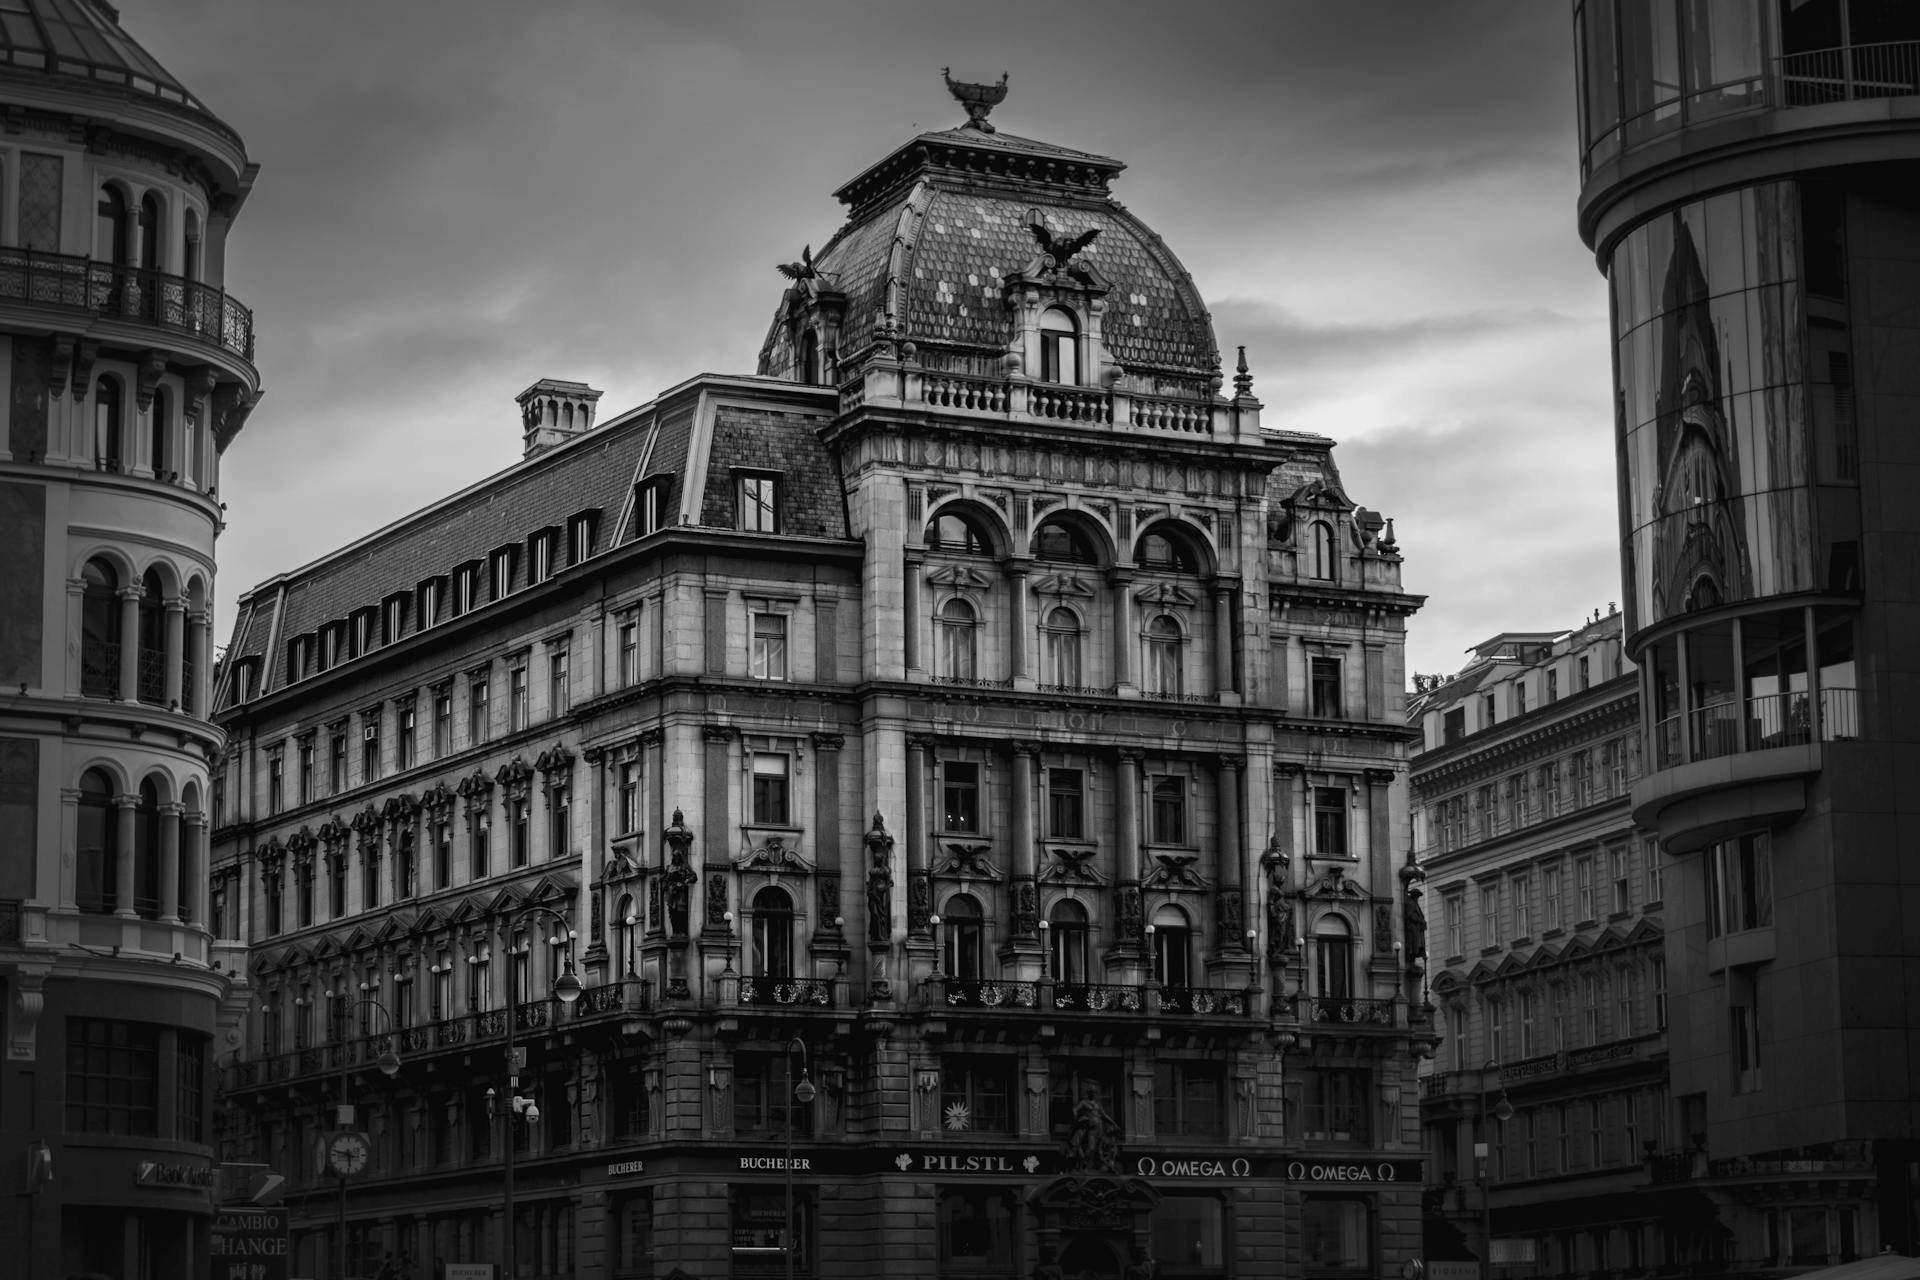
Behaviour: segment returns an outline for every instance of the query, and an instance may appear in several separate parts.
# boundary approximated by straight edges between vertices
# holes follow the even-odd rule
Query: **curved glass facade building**
[[[1667,956],[1672,1008],[1671,1109],[1649,1167],[1680,1178],[1752,1176],[1757,1162],[1795,1160],[1833,1183],[1814,1192],[1820,1223],[1755,1214],[1685,1240],[1656,1242],[1675,1260],[1786,1265],[1920,1245],[1912,1177],[1920,1073],[1899,991],[1920,987],[1920,897],[1902,891],[1920,876],[1920,808],[1902,774],[1920,700],[1920,580],[1912,570],[1920,544],[1920,181],[1920,6],[1881,0],[1574,0],[1581,175],[1578,227],[1610,284],[1627,651],[1640,668],[1647,774],[1634,788],[1635,815],[1669,858]],[[1850,1202],[1845,1178],[1872,1191]]]

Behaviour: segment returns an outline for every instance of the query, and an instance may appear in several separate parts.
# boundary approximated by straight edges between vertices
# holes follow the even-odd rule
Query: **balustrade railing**
[[[1038,1007],[1038,989],[1036,983],[1029,981],[948,977],[941,980],[944,1003],[948,1006],[962,1008],[1016,1008],[1029,1009]]]
[[[833,985],[831,979],[777,978],[758,976],[744,976],[738,979],[738,1003],[743,1006],[780,1006],[830,1008],[835,1007]]]
[[[250,310],[218,288],[176,276],[121,264],[102,263],[84,257],[8,248],[0,251],[0,299],[86,312],[144,323],[208,340],[250,361],[254,355],[253,317]]]
[[[1153,991],[1154,1011],[1167,1014],[1217,1015],[1240,1016],[1249,1012],[1250,1003],[1245,989],[1165,986]]]
[[[1387,1026],[1394,1026],[1393,1000],[1387,999],[1357,998],[1324,996],[1296,997],[1297,1015],[1302,1022],[1319,1023],[1365,1024]]]
[[[1008,413],[1011,401],[1010,385],[1006,383],[950,375],[927,373],[922,378],[922,400],[935,408],[950,408],[999,414]]]
[[[1129,411],[1129,423],[1136,427],[1193,434],[1212,434],[1211,406],[1203,403],[1145,398],[1136,396],[1132,398]]]
[[[1112,396],[1103,392],[1087,391],[1049,383],[1031,385],[1028,392],[1029,412],[1032,416],[1053,420],[1110,424],[1112,420]]]
[[[1920,94],[1920,40],[1846,46],[1787,54],[1776,59],[1776,71],[1784,105],[1793,107]]]
[[[1055,1010],[1099,1013],[1111,1011],[1140,1012],[1144,1007],[1141,988],[1133,985],[1092,983],[1076,984],[1061,983],[1054,986],[1052,994],[1052,1005]]]
[[[1655,767],[1665,769],[1746,752],[1807,745],[1816,740],[1846,740],[1858,735],[1858,692],[1851,688],[1822,688],[1818,695],[1819,725],[1814,720],[1815,699],[1805,690],[1733,698],[1673,715],[1656,722],[1651,730]],[[1689,731],[1690,743],[1682,739],[1683,724]]]
[[[627,978],[584,989],[572,1008],[575,1021],[613,1013],[643,1012],[651,1007],[651,984],[639,978]]]

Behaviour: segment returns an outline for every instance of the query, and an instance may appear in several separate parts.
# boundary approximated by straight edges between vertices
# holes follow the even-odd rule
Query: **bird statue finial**
[[[995,128],[987,119],[989,112],[1004,99],[1007,93],[1007,75],[1004,71],[998,84],[979,84],[955,81],[950,76],[949,69],[943,67],[942,73],[948,92],[966,108],[969,119],[964,127],[987,133],[995,133]]]
[[[811,257],[810,244],[803,247],[803,253],[800,261],[796,262],[777,264],[777,268],[784,277],[797,282],[817,279],[820,274]]]
[[[1100,235],[1101,228],[1095,227],[1082,232],[1076,236],[1057,240],[1042,219],[1038,210],[1029,213],[1029,227],[1043,256],[1045,269],[1068,269],[1073,260]]]

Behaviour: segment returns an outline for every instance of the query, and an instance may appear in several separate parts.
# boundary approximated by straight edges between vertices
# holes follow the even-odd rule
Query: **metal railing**
[[[137,676],[138,698],[140,702],[152,704],[165,704],[167,655],[164,650],[142,646],[138,652]]]
[[[90,697],[116,698],[120,696],[120,674],[121,646],[118,642],[96,641],[84,641],[82,648],[82,695]]]
[[[1392,999],[1380,999],[1324,996],[1300,996],[1295,998],[1296,1016],[1302,1021],[1322,1024],[1329,1023],[1366,1024],[1392,1027],[1395,1023]]]
[[[1822,688],[1818,695],[1819,725],[1813,721],[1814,699],[1804,690],[1747,697],[1744,701],[1736,698],[1669,716],[1653,724],[1652,738],[1655,766],[1661,769],[1748,752],[1811,744],[1817,735],[1823,741],[1848,740],[1858,736],[1858,690],[1850,688]],[[1690,745],[1681,739],[1683,722],[1691,731]]]
[[[1309,1104],[1305,1106],[1302,1124],[1303,1136],[1312,1139],[1348,1142],[1364,1142],[1370,1139],[1368,1108],[1364,1103],[1342,1103],[1338,1104]]]
[[[1775,59],[1775,72],[1783,106],[1796,107],[1920,94],[1920,40],[1836,47],[1788,54]]]
[[[253,312],[219,288],[161,272],[125,265],[99,262],[88,258],[26,249],[0,249],[0,299],[85,312],[143,323],[204,339],[250,361],[254,358]]]
[[[738,979],[738,1004],[742,1006],[764,1007],[769,1006],[835,1008],[833,982],[827,979],[779,978],[760,976],[743,976]]]
[[[1233,988],[1221,989],[1202,987],[1169,987],[1152,988],[1154,1012],[1167,1014],[1243,1016],[1247,1014],[1251,1003],[1245,990]]]
[[[940,980],[944,1002],[948,1006],[966,1008],[1037,1008],[1039,999],[1037,983],[1028,981],[945,977]]]
[[[1855,688],[1823,688],[1820,692],[1821,720],[1821,736],[1824,741],[1849,740],[1859,737],[1858,693]]]
[[[1055,1010],[1099,1013],[1104,1012],[1142,1012],[1145,1006],[1142,989],[1134,985],[1093,983],[1073,984],[1061,983],[1053,988],[1052,1005]]]

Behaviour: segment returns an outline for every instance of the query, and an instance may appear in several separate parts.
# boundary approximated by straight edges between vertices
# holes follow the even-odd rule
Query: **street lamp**
[[[787,1043],[785,1061],[785,1084],[788,1094],[784,1167],[785,1177],[785,1229],[784,1244],[786,1280],[794,1280],[794,1247],[795,1241],[793,1140],[795,1127],[794,1101],[810,1106],[816,1096],[816,1090],[809,1078],[807,1068],[808,1046],[800,1036],[794,1035]],[[793,1083],[792,1066],[796,1045],[801,1058],[801,1072],[798,1086]]]
[[[1481,1191],[1483,1273],[1482,1280],[1491,1280],[1492,1247],[1489,1154],[1489,1132],[1487,1124],[1489,1109],[1487,1103],[1488,1092],[1485,1074],[1498,1069],[1498,1062],[1490,1059],[1485,1063],[1479,1092],[1480,1140],[1474,1143]],[[1499,1100],[1492,1109],[1492,1115],[1504,1124],[1516,1113],[1507,1096],[1505,1088],[1501,1086]]]
[[[506,1060],[508,1080],[507,1107],[499,1113],[505,1120],[503,1132],[503,1278],[513,1280],[518,1268],[515,1246],[514,1181],[515,1167],[513,1117],[523,1117],[529,1126],[539,1123],[539,1110],[533,1097],[518,1095],[520,1063],[516,1043],[521,1001],[517,969],[510,964],[508,978],[510,994],[506,1033]],[[547,939],[552,947],[567,946],[562,974],[553,981],[553,993],[566,1007],[579,999],[583,987],[573,970],[571,943],[576,934],[565,917],[553,909],[533,903],[507,915],[501,922],[501,933],[509,956],[516,956],[512,930],[522,917],[543,913],[553,921],[557,930]],[[489,1087],[486,1096],[489,1118],[495,1115],[496,1093]]]
[[[377,998],[366,995],[351,998],[343,991],[328,991],[328,998],[345,1002],[336,1009],[339,1029],[344,1034],[345,1025],[355,1009],[364,1006],[379,1010],[386,1020],[388,1042],[376,1057],[375,1066],[388,1079],[396,1077],[401,1062],[390,1044],[394,1028],[392,1014]],[[346,1280],[348,1176],[344,1170],[336,1168],[339,1184],[337,1215],[338,1243],[335,1259],[336,1280]],[[340,1060],[340,1074],[336,1116],[336,1124],[341,1131],[347,1130],[356,1122],[355,1109],[347,1100],[350,1058],[342,1033],[336,1045]]]

